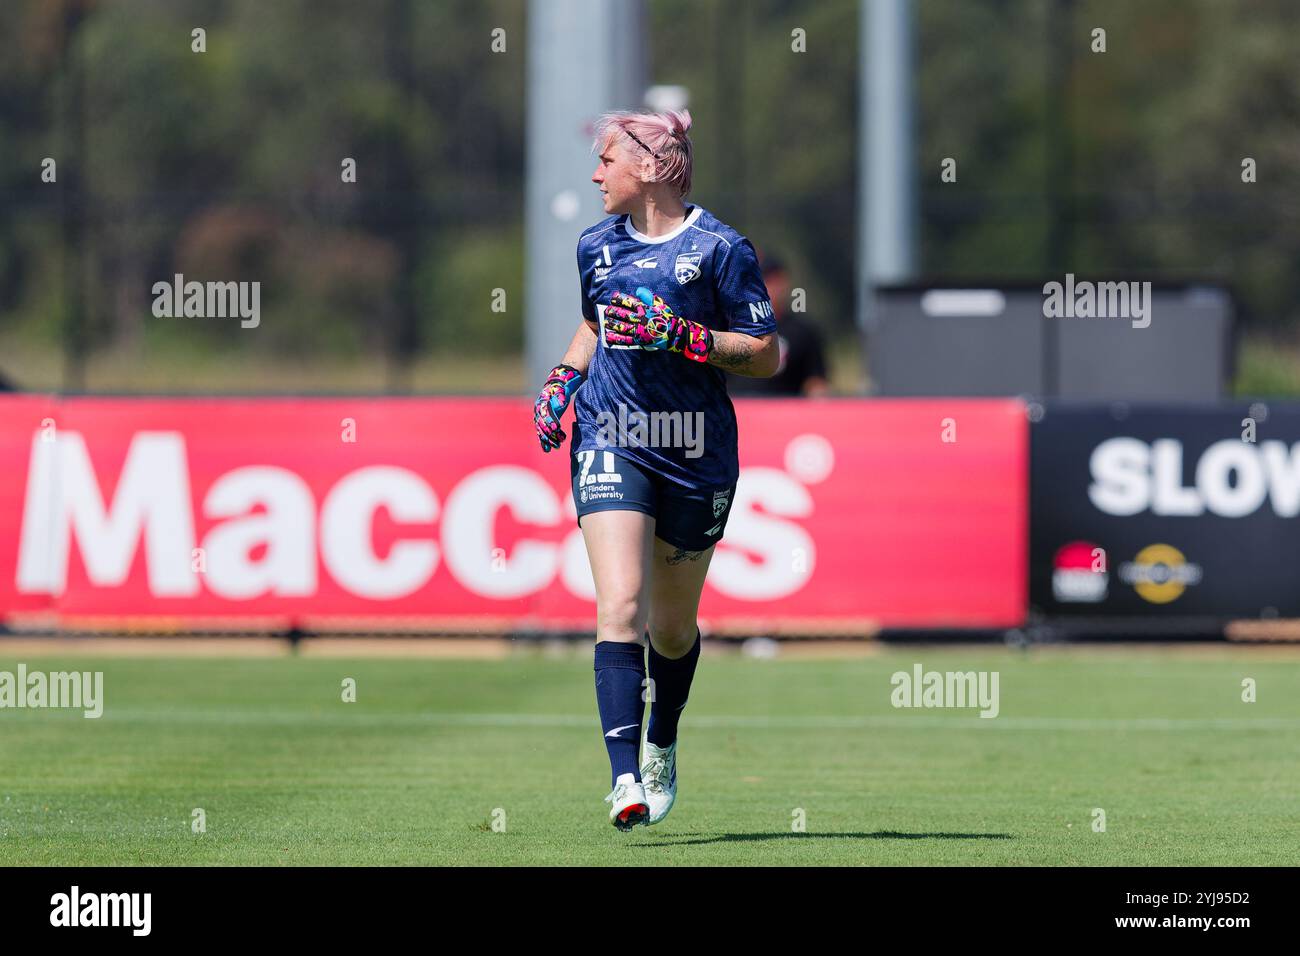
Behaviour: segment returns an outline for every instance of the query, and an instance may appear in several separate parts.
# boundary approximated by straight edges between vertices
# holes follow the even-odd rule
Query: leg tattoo
[[[678,547],[666,560],[668,565],[677,565],[687,561],[698,561],[705,553],[705,551],[689,551]]]

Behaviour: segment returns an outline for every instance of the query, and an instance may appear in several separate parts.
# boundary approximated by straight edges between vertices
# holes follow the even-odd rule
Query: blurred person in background
[[[829,390],[822,335],[818,327],[801,315],[790,311],[791,282],[784,263],[776,256],[765,254],[761,259],[764,282],[771,295],[771,300],[776,319],[779,350],[779,363],[777,373],[769,378],[729,376],[729,389],[733,394],[749,396],[794,396],[817,397],[827,394]]]
[[[699,205],[685,203],[692,175],[691,117],[686,110],[657,113],[617,112],[600,117],[593,146],[600,158],[591,180],[599,186],[607,216],[580,235],[577,250],[583,317],[561,363],[552,370],[535,404],[534,424],[544,452],[563,447],[560,419],[572,397],[575,411],[570,467],[574,502],[595,582],[597,614],[594,670],[598,711],[611,768],[610,822],[621,831],[662,821],[676,800],[677,725],[688,696],[700,650],[698,604],[715,545],[723,536],[739,474],[736,417],[726,389],[726,374],[769,376],[777,369],[776,324],[753,245]],[[638,756],[645,701],[651,702],[644,757]],[[641,639],[648,636],[648,669]]]

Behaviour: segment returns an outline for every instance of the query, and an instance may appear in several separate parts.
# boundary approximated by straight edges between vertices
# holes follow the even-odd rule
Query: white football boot
[[[613,804],[610,813],[610,821],[619,830],[625,832],[629,831],[638,824],[646,825],[649,815],[649,808],[642,783],[636,781],[633,774],[626,773],[619,776],[611,793],[604,800]]]
[[[641,772],[645,797],[649,807],[648,825],[657,824],[667,816],[675,801],[677,790],[676,763],[676,742],[663,749],[647,740],[644,744],[644,754]]]

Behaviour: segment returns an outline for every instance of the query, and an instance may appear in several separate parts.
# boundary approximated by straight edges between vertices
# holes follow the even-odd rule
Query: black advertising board
[[[1300,405],[1239,403],[1193,406],[1047,403],[1030,405],[1030,601],[1033,612],[1050,617],[1133,618],[1191,618],[1300,617]]]
[[[1184,284],[1144,281],[1095,281],[1069,273],[1030,283],[954,281],[878,286],[872,290],[867,311],[868,359],[873,390],[880,396],[1000,396],[1028,394],[1069,401],[1216,402],[1224,397],[1232,371],[1233,300],[1227,289],[1211,284]],[[1086,317],[1074,308],[1085,289],[1097,291],[1096,305],[1117,306],[1127,317]],[[1052,289],[1062,295],[1065,315],[1054,314]],[[1130,308],[1142,303],[1141,318]]]

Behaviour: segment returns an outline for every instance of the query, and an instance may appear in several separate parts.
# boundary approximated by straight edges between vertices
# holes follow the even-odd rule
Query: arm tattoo
[[[584,363],[584,367],[589,367],[591,361],[594,355],[598,339],[596,334],[592,332],[592,335],[582,338],[578,344],[579,349]]]
[[[748,342],[742,337],[727,337],[717,336],[710,357],[711,363],[728,370],[744,373],[748,370],[752,362],[754,353],[761,345],[757,339],[750,338]]]
[[[562,360],[566,364],[577,369],[585,375],[594,356],[598,340],[597,334],[590,327],[583,319]]]

